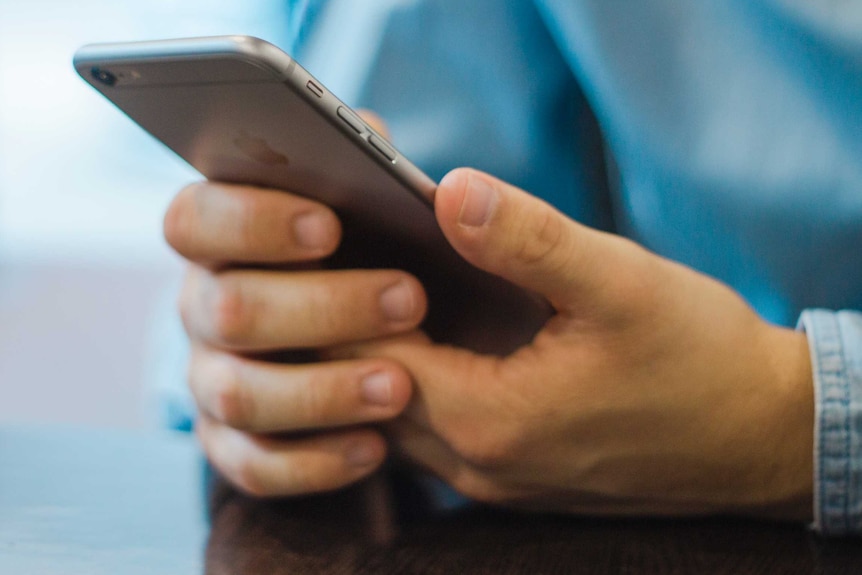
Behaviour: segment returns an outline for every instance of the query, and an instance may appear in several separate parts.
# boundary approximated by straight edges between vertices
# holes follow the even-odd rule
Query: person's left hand
[[[386,358],[404,365],[414,379],[415,393],[406,414],[387,427],[397,452],[436,474],[466,496],[490,503],[537,509],[608,514],[660,514],[741,513],[807,519],[811,516],[813,402],[806,336],[764,323],[732,290],[712,279],[650,253],[630,241],[580,226],[536,198],[482,173],[457,169],[442,181],[436,195],[437,218],[450,243],[471,263],[548,297],[557,313],[530,345],[503,359],[431,343],[421,332],[342,347],[329,353],[338,358]]]

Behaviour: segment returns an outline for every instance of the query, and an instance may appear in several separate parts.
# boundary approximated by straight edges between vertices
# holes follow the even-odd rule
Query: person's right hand
[[[398,270],[324,270],[314,263],[332,254],[340,243],[341,224],[328,207],[285,192],[243,186],[202,183],[186,187],[173,201],[165,217],[165,235],[169,243],[190,262],[181,298],[181,315],[192,344],[188,381],[200,412],[196,430],[211,462],[233,483],[250,494],[285,495],[332,490],[371,474],[384,460],[387,446],[379,431],[368,425],[394,418],[406,407],[411,395],[410,377],[398,363],[383,358],[293,364],[271,361],[266,353],[290,350],[324,350],[328,347],[409,332],[418,326],[426,311],[426,296],[417,279]]]

